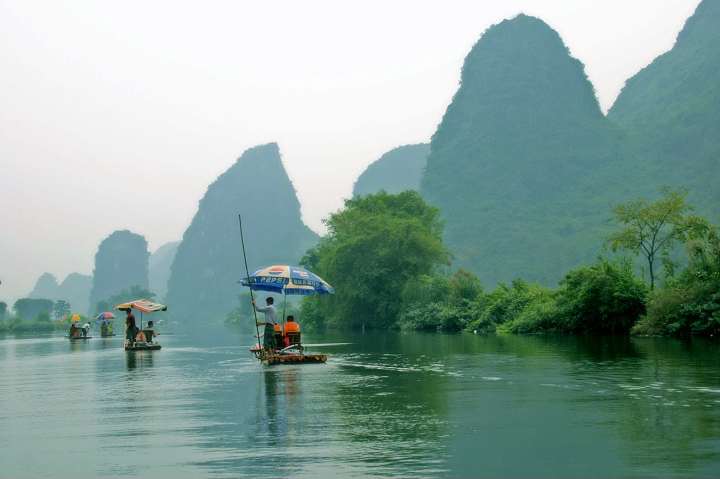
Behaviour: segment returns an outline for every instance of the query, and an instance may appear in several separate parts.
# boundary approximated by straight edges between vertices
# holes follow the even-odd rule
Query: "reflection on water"
[[[620,477],[720,477],[720,355],[717,342],[701,340],[565,337],[374,332],[306,334],[307,343],[330,356],[326,364],[262,366],[247,351],[252,339],[233,332],[220,331],[201,337],[179,334],[165,337],[162,351],[122,351],[122,337],[70,342],[57,336],[0,336],[0,477]]]

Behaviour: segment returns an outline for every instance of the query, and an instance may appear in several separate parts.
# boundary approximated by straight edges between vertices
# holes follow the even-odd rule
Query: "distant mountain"
[[[294,188],[283,166],[277,144],[271,143],[249,149],[224,173],[209,186],[190,225],[185,232],[174,259],[168,284],[166,302],[173,317],[197,325],[205,321],[223,319],[227,313],[238,306],[238,294],[248,291],[237,283],[245,274],[238,215],[242,215],[242,223],[248,263],[250,271],[274,264],[297,264],[307,250],[316,244],[320,238],[302,222],[299,202]]]
[[[353,194],[362,196],[384,190],[389,193],[395,194],[408,190],[419,190],[421,177],[426,164],[430,149],[430,144],[417,144],[398,147],[386,153],[372,164],[360,175],[353,188]]]
[[[148,266],[149,254],[147,248],[147,242],[144,237],[126,230],[114,232],[102,241],[95,256],[95,267],[93,273],[93,279],[89,302],[89,310],[93,310],[97,302],[108,299],[125,289],[129,290],[132,286],[137,285],[144,289],[149,289]]]
[[[156,294],[156,300],[162,302],[167,292],[167,283],[169,279],[172,263],[180,242],[173,242],[167,243],[156,250],[149,258],[149,279],[150,291]]]
[[[59,299],[63,299],[70,304],[73,311],[84,312],[90,312],[90,307],[88,298],[92,287],[93,276],[71,273],[65,279],[59,286],[60,294]]]
[[[56,301],[59,299],[65,299],[60,297],[59,285],[55,276],[49,273],[45,273],[39,277],[33,289],[28,296],[29,298],[40,299],[49,299]]]
[[[675,46],[629,79],[608,114],[609,118],[629,132],[628,147],[631,155],[636,161],[635,175],[656,194],[658,184],[666,184],[675,187],[683,186],[692,189],[687,201],[697,206],[697,212],[708,217],[715,223],[720,223],[720,3],[716,0],[703,0],[678,35]]]
[[[497,281],[508,282],[519,277],[552,284],[560,280],[567,270],[592,261],[601,248],[609,201],[625,197],[629,192],[620,180],[627,162],[622,149],[622,132],[603,115],[581,62],[573,58],[557,33],[541,20],[523,14],[489,28],[466,57],[462,70],[461,84],[431,141],[431,150],[421,183],[421,193],[428,203],[437,206],[446,222],[444,243],[455,255],[455,264],[475,272],[486,285],[493,287]]]
[[[92,284],[92,278],[91,276],[74,273],[69,274],[61,284],[58,284],[55,276],[49,273],[44,273],[37,281],[34,288],[27,297],[41,299],[50,299],[54,301],[62,300],[69,303],[73,312],[86,313],[89,309],[88,299]]]

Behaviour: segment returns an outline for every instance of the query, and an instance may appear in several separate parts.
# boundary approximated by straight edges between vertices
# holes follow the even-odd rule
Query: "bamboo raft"
[[[325,363],[328,357],[324,354],[295,354],[293,355],[277,355],[271,356],[266,359],[267,364],[290,364],[313,363]]]
[[[124,347],[125,351],[131,351],[152,350],[161,350],[161,345],[157,343],[137,342],[137,340],[132,347],[125,342]]]
[[[300,352],[289,352],[285,353],[278,351],[277,354],[270,356],[266,356],[261,348],[256,344],[255,346],[250,348],[250,350],[256,358],[269,365],[276,364],[295,364],[318,363],[325,363],[327,359],[327,354],[311,354]]]

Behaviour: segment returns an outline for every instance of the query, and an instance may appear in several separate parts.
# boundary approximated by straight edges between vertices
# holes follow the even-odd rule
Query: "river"
[[[247,352],[253,337],[218,326],[193,335],[179,331],[159,337],[163,350],[124,353],[120,337],[70,342],[60,334],[0,336],[0,478],[168,477],[669,477],[720,477],[720,349],[717,341],[699,339],[559,337],[388,332],[304,333],[303,341],[310,351],[327,353],[326,364],[263,366]]]

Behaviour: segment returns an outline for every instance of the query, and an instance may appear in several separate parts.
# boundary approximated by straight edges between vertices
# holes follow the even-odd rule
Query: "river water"
[[[159,337],[163,350],[124,353],[120,337],[70,342],[58,333],[49,335],[0,336],[0,477],[17,478],[74,477],[532,477],[720,477],[720,349],[717,341],[646,338],[596,338],[384,332],[305,333],[303,341],[310,351],[327,353],[326,364],[262,366],[247,352],[253,338],[220,326],[197,335],[178,333]]]

